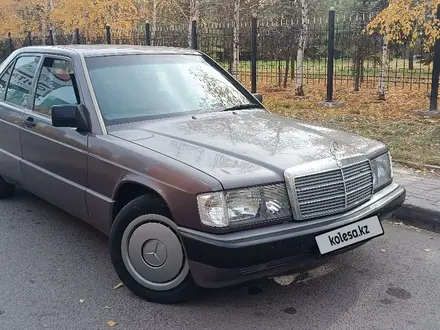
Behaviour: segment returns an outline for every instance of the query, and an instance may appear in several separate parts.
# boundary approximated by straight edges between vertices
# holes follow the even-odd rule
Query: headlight
[[[197,197],[198,207],[202,224],[212,227],[225,227],[246,224],[250,222],[254,222],[269,221],[288,217],[292,215],[286,188],[284,184],[277,184],[275,185],[247,188],[227,191],[202,194]]]
[[[393,176],[392,163],[391,157],[389,153],[386,153],[372,160],[371,162],[373,173],[373,187],[375,191],[383,187],[392,181]]]

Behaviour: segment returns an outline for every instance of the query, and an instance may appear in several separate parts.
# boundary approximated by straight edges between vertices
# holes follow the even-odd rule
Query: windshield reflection
[[[246,105],[251,103],[249,99],[236,88],[222,73],[208,63],[201,55],[161,55],[124,55],[88,58],[87,64],[98,103],[107,124],[116,124],[207,111],[217,111],[239,105]]]

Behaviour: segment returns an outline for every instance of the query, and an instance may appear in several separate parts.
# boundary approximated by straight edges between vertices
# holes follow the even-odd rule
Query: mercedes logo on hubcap
[[[166,248],[164,244],[158,240],[154,239],[147,241],[144,245],[142,250],[142,254],[144,259],[147,264],[153,267],[159,267],[163,265],[166,261],[167,257],[167,252]]]

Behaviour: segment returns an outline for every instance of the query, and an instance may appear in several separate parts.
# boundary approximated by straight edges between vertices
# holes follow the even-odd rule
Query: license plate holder
[[[382,224],[377,216],[373,216],[368,218],[334,229],[316,236],[315,238],[320,254],[325,255],[364,241],[367,240],[384,235]]]

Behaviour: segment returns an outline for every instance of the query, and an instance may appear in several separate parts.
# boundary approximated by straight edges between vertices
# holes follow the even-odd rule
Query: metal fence
[[[345,86],[356,89],[377,87],[381,68],[383,39],[377,35],[367,35],[364,29],[376,13],[336,13],[335,24],[335,39],[333,80],[335,86]],[[0,60],[4,59],[13,49],[29,45],[83,43],[93,44],[104,43],[189,47],[191,43],[191,34],[189,24],[181,25],[169,25],[159,24],[153,27],[148,24],[141,24],[134,30],[115,30],[105,26],[101,37],[89,37],[85,31],[75,31],[68,33],[61,31],[49,31],[45,36],[30,34],[23,36],[12,35],[0,41]],[[257,19],[256,44],[257,48],[256,77],[259,87],[274,88],[292,88],[295,84],[299,35],[301,31],[299,20],[277,20]],[[413,47],[407,43],[389,44],[388,63],[385,69],[385,80],[387,88],[430,89],[432,73],[432,53],[423,49],[423,34]],[[325,13],[309,19],[307,35],[307,42],[304,54],[304,84],[325,84],[327,79],[329,17]],[[212,57],[231,72],[233,66],[234,24],[226,21],[221,23],[201,22],[197,27],[197,34],[192,33],[198,48]],[[252,29],[252,21],[241,21],[239,28],[240,63],[237,77],[246,85],[251,85]]]

